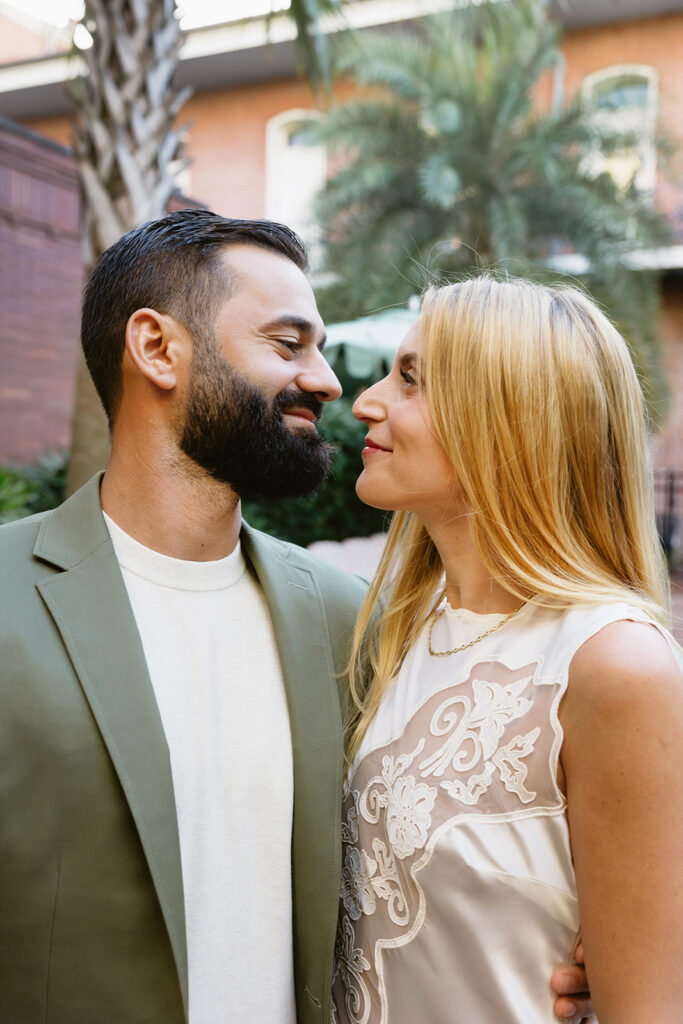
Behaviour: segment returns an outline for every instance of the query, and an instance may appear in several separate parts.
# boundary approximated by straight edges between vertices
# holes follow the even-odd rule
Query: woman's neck
[[[470,515],[460,515],[447,522],[425,524],[439,553],[445,574],[447,600],[452,607],[461,607],[482,614],[499,612],[505,614],[519,607],[520,599],[504,588],[484,565],[477,551],[472,536]]]

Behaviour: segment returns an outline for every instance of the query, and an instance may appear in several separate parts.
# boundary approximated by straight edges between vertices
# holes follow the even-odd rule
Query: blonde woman
[[[369,426],[357,494],[368,504],[395,511],[388,544],[358,625],[353,684],[358,714],[350,742],[343,824],[344,862],[334,995],[336,1020],[345,1024],[551,1024],[553,998],[547,980],[582,938],[594,1005],[601,1024],[680,1024],[683,1015],[683,661],[667,629],[665,577],[652,512],[644,412],[639,385],[624,342],[606,317],[578,290],[481,278],[428,292],[419,323],[402,342],[391,374],[359,397],[353,413]],[[380,593],[386,602],[371,648],[371,685],[362,690],[361,641]]]

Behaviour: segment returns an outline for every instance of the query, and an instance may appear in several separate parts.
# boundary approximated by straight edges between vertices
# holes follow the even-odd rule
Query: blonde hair
[[[655,526],[647,444],[646,414],[639,383],[624,340],[598,307],[577,289],[485,276],[426,292],[421,320],[423,381],[436,434],[450,459],[469,506],[472,538],[484,566],[503,587],[523,601],[534,595],[560,608],[579,603],[629,602],[666,623],[668,602],[665,568]],[[349,674],[356,712],[347,755],[352,760],[390,681],[444,594],[441,561],[424,525],[409,512],[394,515],[385,550],[358,619]],[[388,595],[385,608],[371,628],[378,601]]]

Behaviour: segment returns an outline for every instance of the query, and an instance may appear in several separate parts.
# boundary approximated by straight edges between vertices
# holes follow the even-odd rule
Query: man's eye
[[[410,372],[402,369],[400,372],[401,376],[406,383],[410,385],[415,385],[416,381]]]
[[[301,347],[300,343],[290,339],[280,338],[276,340],[286,348],[293,353],[298,351]]]

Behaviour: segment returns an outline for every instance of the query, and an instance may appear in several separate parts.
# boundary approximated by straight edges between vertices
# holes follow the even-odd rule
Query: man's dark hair
[[[83,292],[81,327],[81,344],[89,371],[110,423],[120,402],[126,323],[135,310],[145,307],[172,316],[184,325],[194,338],[211,336],[220,307],[230,293],[231,281],[219,258],[230,244],[252,244],[284,255],[303,271],[307,268],[306,250],[298,236],[285,225],[270,221],[229,219],[203,209],[183,209],[129,231],[105,251],[95,266]]]

